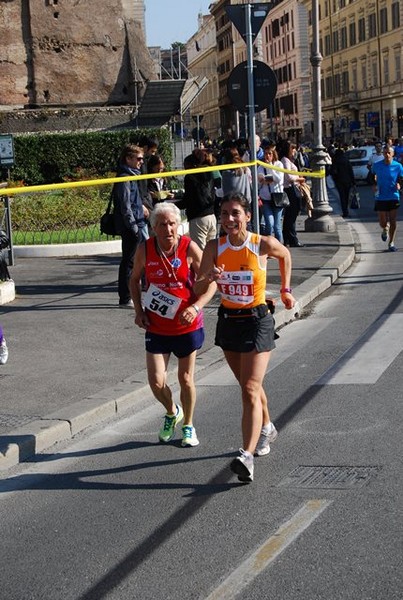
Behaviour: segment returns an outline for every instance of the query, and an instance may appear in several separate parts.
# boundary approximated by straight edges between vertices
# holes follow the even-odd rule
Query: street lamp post
[[[319,48],[319,4],[318,0],[312,0],[312,48],[310,60],[312,67],[312,96],[314,128],[314,146],[311,159],[312,171],[320,171],[324,175],[326,163],[326,156],[325,149],[322,142],[322,121],[321,98],[321,66],[322,58]],[[312,215],[305,220],[305,230],[311,232],[329,232],[335,230],[335,224],[333,220],[330,216],[333,210],[329,204],[326,186],[326,180],[324,176],[320,178],[312,177],[312,192],[313,206]]]

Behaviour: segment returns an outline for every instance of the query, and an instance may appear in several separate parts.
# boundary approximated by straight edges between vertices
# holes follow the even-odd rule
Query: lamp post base
[[[305,231],[310,232],[332,232],[336,230],[336,226],[330,215],[333,211],[332,207],[329,204],[327,192],[325,175],[322,177],[317,177],[312,179],[312,194],[313,206],[312,215],[305,220]],[[321,171],[325,174],[325,167],[327,163],[326,159],[327,155],[323,146],[320,146],[314,149],[311,160],[311,166],[313,171]]]

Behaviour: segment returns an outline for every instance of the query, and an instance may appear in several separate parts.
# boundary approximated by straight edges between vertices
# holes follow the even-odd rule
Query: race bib
[[[155,313],[161,317],[169,319],[174,319],[178,311],[181,304],[181,299],[159,288],[151,283],[143,298],[144,306],[150,311]]]
[[[254,301],[253,288],[253,271],[234,271],[228,272],[224,271],[221,275],[217,282],[218,289],[224,299],[239,304],[248,304]]]

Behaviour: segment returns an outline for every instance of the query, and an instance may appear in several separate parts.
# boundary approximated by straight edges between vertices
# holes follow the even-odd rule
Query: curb
[[[151,396],[148,384],[147,371],[143,370],[107,389],[101,391],[67,407],[0,436],[0,471],[8,469],[51,447],[55,443],[68,440],[92,425],[96,425],[107,419],[123,416],[128,410],[135,408],[139,410],[147,405]],[[300,311],[329,288],[353,262],[355,258],[355,247],[352,232],[348,223],[341,219],[337,222],[337,230],[339,238],[339,248],[335,255],[312,276],[294,289],[293,293],[298,302],[292,310],[279,309],[275,315],[277,329],[298,318]],[[221,361],[223,357],[221,349],[213,346],[210,350],[198,356],[196,364],[196,374]],[[168,382],[172,384],[176,382],[176,367],[168,372]]]

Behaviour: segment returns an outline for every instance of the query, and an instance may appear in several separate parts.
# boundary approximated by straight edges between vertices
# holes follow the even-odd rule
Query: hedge
[[[116,171],[118,158],[122,148],[127,143],[137,144],[143,135],[157,137],[159,141],[159,152],[164,158],[165,165],[169,168],[172,160],[172,146],[171,135],[168,129],[158,129],[123,129],[115,131],[109,131],[62,133],[45,133],[23,134],[14,136],[15,166],[10,169],[10,179],[15,182],[19,181],[26,185],[38,185],[50,183],[59,183],[76,177],[78,171],[89,172],[101,177]]]

